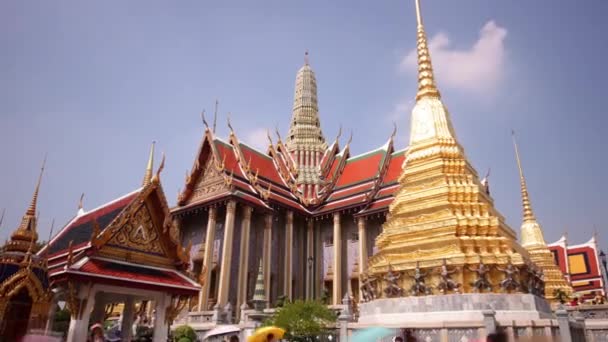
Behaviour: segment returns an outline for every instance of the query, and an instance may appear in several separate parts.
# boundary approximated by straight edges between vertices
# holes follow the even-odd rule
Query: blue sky
[[[28,205],[44,153],[49,155],[39,201],[41,238],[46,239],[53,217],[58,229],[76,213],[78,197],[85,192],[85,209],[91,209],[140,186],[151,141],[156,139],[158,151],[166,151],[167,163],[162,179],[171,205],[175,203],[177,189],[183,186],[185,170],[190,168],[204,129],[199,114],[203,108],[212,113],[215,99],[220,99],[219,135],[226,135],[225,113],[231,112],[233,125],[241,140],[257,145],[265,143],[265,130],[277,126],[285,133],[290,118],[295,76],[307,48],[317,76],[322,127],[327,139],[333,139],[340,125],[354,133],[352,148],[355,155],[383,144],[391,133],[393,119],[398,123],[398,146],[405,147],[409,132],[409,113],[415,93],[416,79],[408,56],[415,46],[415,20],[413,0],[361,1],[266,1],[96,1],[1,1],[0,10],[0,208],[6,208],[6,216],[0,231],[2,240],[15,228]],[[571,243],[587,242],[595,228],[599,231],[601,244],[606,248],[605,215],[608,187],[604,175],[607,165],[602,132],[608,125],[603,87],[608,74],[605,64],[608,1],[596,0],[581,2],[547,0],[528,2],[473,0],[422,0],[423,14],[431,45],[437,81],[450,112],[459,139],[480,175],[492,167],[491,188],[496,205],[516,231],[521,223],[521,205],[517,170],[510,135],[511,128],[516,129],[533,206],[549,242],[568,230]]]

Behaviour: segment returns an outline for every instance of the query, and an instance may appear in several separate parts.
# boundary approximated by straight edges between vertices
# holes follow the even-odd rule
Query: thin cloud
[[[486,23],[480,31],[479,38],[470,48],[461,50],[451,47],[451,42],[447,34],[441,32],[432,37],[429,42],[429,48],[439,86],[445,86],[477,92],[485,92],[494,90],[503,78],[505,61],[505,38],[508,31],[491,20]],[[401,62],[400,69],[405,71],[416,72],[417,68],[417,60],[416,49],[411,49]]]
[[[246,136],[246,140],[242,141],[264,152],[267,146],[268,146],[267,129],[263,128],[255,128],[249,132]]]

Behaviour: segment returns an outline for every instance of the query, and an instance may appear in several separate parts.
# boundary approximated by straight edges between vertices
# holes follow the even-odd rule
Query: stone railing
[[[566,307],[570,317],[574,319],[580,316],[586,319],[604,319],[608,320],[608,304],[598,305],[581,305],[570,307]]]

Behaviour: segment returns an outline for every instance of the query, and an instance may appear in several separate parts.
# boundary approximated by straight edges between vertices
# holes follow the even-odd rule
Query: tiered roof
[[[187,174],[185,188],[180,192],[174,213],[183,214],[207,205],[233,198],[263,210],[272,210],[276,207],[288,208],[303,215],[318,216],[326,215],[339,211],[348,210],[367,215],[386,210],[396,189],[396,182],[403,159],[404,150],[395,151],[393,146],[394,132],[383,146],[363,154],[351,157],[349,149],[350,140],[343,149],[339,148],[338,138],[323,154],[318,170],[322,180],[322,184],[313,198],[304,195],[295,181],[294,171],[290,165],[293,161],[279,138],[275,145],[269,136],[270,143],[266,153],[239,141],[236,133],[231,129],[228,142],[216,137],[213,131],[206,127],[192,170]]]

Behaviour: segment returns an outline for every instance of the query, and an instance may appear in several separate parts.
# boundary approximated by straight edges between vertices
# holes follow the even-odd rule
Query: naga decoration
[[[460,293],[461,284],[451,279],[451,274],[458,272],[456,268],[449,270],[447,266],[446,260],[444,257],[442,266],[440,267],[439,274],[441,279],[437,287],[442,294],[445,294],[452,290],[455,293]]]
[[[414,296],[423,295],[427,295],[431,294],[430,288],[425,284],[425,279],[428,273],[420,271],[419,262],[416,262],[416,267],[414,271],[414,275],[410,277],[413,278],[414,282],[410,289],[410,294]]]
[[[478,267],[475,269],[473,269],[468,266],[467,267],[468,270],[477,274],[477,279],[472,283],[473,289],[474,287],[474,292],[483,292],[484,290],[490,292],[492,291],[492,286],[488,279],[488,274],[491,270],[480,260]]]
[[[387,297],[397,297],[403,295],[403,289],[398,285],[398,281],[402,275],[398,272],[394,272],[389,264],[388,272],[384,277],[384,280],[388,283],[384,291]]]
[[[511,263],[510,259],[506,267],[507,268],[502,268],[496,265],[496,269],[504,273],[505,277],[500,283],[500,287],[503,292],[518,291],[521,287],[519,283],[515,280],[515,276],[519,273],[519,270]]]

